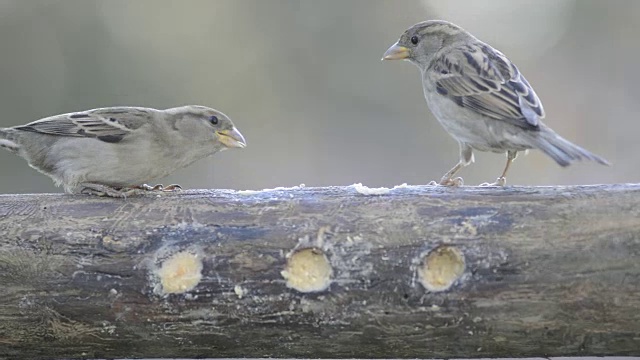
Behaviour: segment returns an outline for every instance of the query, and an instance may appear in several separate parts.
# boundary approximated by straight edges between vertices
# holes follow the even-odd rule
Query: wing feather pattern
[[[435,59],[429,70],[435,78],[436,89],[439,94],[451,98],[456,104],[491,118],[508,122],[523,128],[537,129],[540,121],[545,115],[541,102],[530,85],[514,64],[509,61],[503,54],[486,44],[477,43],[470,45],[466,45],[450,50],[445,54]]]

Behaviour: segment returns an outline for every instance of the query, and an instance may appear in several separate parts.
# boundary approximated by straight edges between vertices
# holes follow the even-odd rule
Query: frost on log
[[[429,187],[401,187],[367,196],[354,187],[276,189],[258,192],[212,191],[187,191],[177,194],[121,199],[60,195],[0,195],[0,357],[42,358],[187,357],[313,357],[409,358],[614,355],[639,355],[640,344],[640,184],[575,187],[441,188]]]

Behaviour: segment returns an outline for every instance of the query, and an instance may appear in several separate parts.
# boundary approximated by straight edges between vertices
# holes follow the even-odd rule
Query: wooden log
[[[401,187],[372,196],[359,193],[355,187],[298,188],[256,192],[214,191],[186,191],[180,194],[123,199],[60,195],[0,195],[0,357],[38,358],[189,357],[384,357],[407,358],[618,355],[640,355],[640,185],[608,185],[604,186],[476,188]]]

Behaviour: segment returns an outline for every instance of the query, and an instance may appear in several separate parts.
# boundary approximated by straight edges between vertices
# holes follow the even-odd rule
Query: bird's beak
[[[229,148],[242,148],[246,147],[246,142],[242,134],[241,134],[235,127],[229,130],[221,130],[216,132],[220,141],[224,145]]]
[[[397,42],[389,48],[384,54],[382,60],[401,60],[406,59],[410,57],[410,51],[411,50],[406,47],[399,45]]]

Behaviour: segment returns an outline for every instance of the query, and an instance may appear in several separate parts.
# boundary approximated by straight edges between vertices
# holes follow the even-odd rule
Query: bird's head
[[[438,51],[460,39],[471,35],[459,26],[443,20],[429,20],[414,25],[405,31],[397,42],[390,47],[384,54],[382,60],[408,60],[415,64],[423,70],[427,68]]]
[[[228,148],[242,148],[246,147],[246,141],[243,136],[234,125],[230,118],[223,113],[209,107],[194,105],[187,106],[164,110],[174,115],[175,119],[175,127],[182,135],[195,141],[202,140],[208,141],[212,140],[219,144],[220,150]]]

